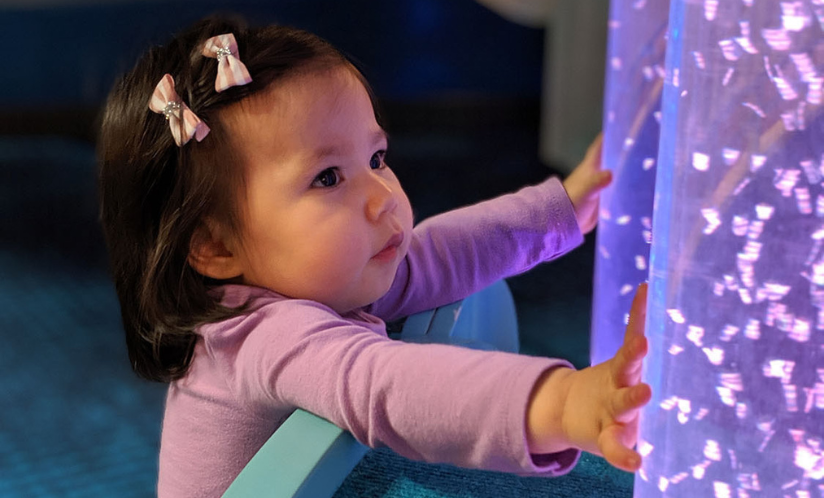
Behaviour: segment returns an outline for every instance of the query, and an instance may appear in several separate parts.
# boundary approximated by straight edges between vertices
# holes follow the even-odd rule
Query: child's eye
[[[384,166],[384,160],[386,152],[387,151],[381,150],[372,155],[370,162],[370,168],[374,170],[379,169]]]
[[[312,184],[313,187],[332,187],[338,184],[340,180],[339,173],[337,168],[327,168],[317,175],[313,181]]]

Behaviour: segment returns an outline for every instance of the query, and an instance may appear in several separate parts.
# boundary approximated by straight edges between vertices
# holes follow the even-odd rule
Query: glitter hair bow
[[[178,146],[183,146],[194,137],[199,142],[208,135],[210,128],[199,119],[188,107],[178,95],[175,89],[173,77],[166,73],[157,85],[149,102],[149,107],[153,112],[164,115],[170,126],[173,137]]]
[[[218,68],[215,88],[217,92],[221,92],[233,86],[240,86],[248,84],[252,79],[245,65],[239,60],[237,43],[233,34],[229,33],[216,36],[211,38],[206,41],[202,50],[202,54],[207,57],[218,59]]]

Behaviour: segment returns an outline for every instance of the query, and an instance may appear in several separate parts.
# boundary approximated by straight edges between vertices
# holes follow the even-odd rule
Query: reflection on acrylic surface
[[[672,0],[670,11],[655,194],[647,332],[652,346],[644,377],[653,387],[654,399],[644,412],[639,447],[646,460],[634,483],[636,497],[824,497],[824,188],[824,90],[824,0]],[[633,214],[612,210],[612,224],[620,216]],[[634,246],[627,257],[644,256]],[[633,166],[641,176],[643,168],[636,159]],[[626,11],[643,4],[629,2]],[[640,219],[634,229],[644,230]],[[635,32],[621,34],[631,40]]]
[[[661,119],[661,99],[665,70],[665,38],[668,19],[668,1],[647,2],[611,2],[607,74],[604,113],[603,165],[613,171],[613,184],[601,194],[596,256],[590,357],[593,364],[600,363],[612,357],[620,346],[635,288],[648,277],[656,167]]]

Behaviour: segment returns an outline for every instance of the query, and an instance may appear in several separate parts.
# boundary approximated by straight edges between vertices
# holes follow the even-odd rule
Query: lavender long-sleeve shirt
[[[408,458],[509,472],[559,475],[570,471],[580,454],[576,449],[548,455],[529,455],[525,433],[526,405],[535,382],[549,367],[570,366],[566,361],[432,344],[408,344],[387,339],[384,322],[461,299],[500,279],[514,275],[566,253],[583,241],[571,204],[560,182],[552,178],[537,186],[427,219],[414,229],[408,255],[401,264],[390,291],[372,306],[343,315],[313,301],[290,299],[266,289],[236,285],[223,287],[223,303],[234,306],[252,298],[253,312],[201,328],[188,375],[170,385],[163,424],[158,489],[159,498],[220,497],[247,462],[296,407],[312,412],[351,432],[357,440],[372,447],[385,446]]]

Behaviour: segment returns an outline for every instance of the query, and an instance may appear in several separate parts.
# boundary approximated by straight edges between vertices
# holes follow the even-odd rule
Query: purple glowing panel
[[[660,131],[661,99],[665,69],[665,37],[668,20],[668,3],[661,1],[611,2],[607,74],[605,99],[603,161],[605,167],[613,171],[613,184],[603,192],[597,238],[590,358],[594,365],[614,356],[621,343],[627,316],[635,288],[648,277],[656,164]]]
[[[653,386],[654,398],[643,413],[639,448],[646,460],[635,481],[635,497],[782,497],[807,498],[824,496],[824,187],[824,90],[824,0],[673,0],[671,4],[656,185],[647,329],[652,349],[645,368],[645,380]]]

